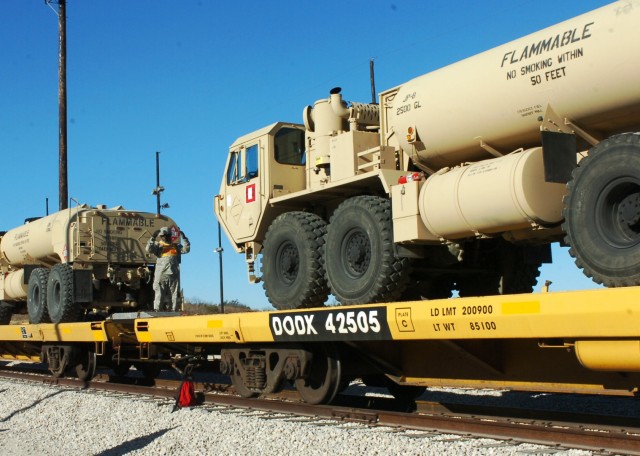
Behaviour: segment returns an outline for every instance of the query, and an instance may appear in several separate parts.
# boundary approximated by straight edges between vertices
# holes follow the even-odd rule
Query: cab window
[[[227,171],[227,185],[231,185],[238,182],[240,178],[239,153],[237,152],[232,152],[231,154]]]
[[[250,146],[246,150],[246,174],[245,179],[248,180],[254,178],[258,176],[258,144]]]
[[[305,136],[303,130],[285,127],[279,130],[275,135],[274,141],[275,145],[275,159],[278,163],[294,165],[304,165],[306,161],[306,156],[304,148],[304,144]]]

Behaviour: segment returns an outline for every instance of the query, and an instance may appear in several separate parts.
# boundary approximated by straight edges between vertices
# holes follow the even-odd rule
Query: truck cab
[[[266,213],[277,210],[267,205],[271,199],[300,191],[306,188],[306,168],[307,160],[305,146],[305,131],[302,125],[278,122],[241,137],[236,140],[230,147],[224,174],[219,193],[215,198],[214,211],[238,252],[244,251],[244,244],[257,238],[262,239],[264,235],[260,230],[267,230],[259,223]]]

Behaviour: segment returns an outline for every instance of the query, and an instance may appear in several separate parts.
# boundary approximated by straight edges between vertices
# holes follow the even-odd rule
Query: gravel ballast
[[[0,380],[0,455],[101,455],[260,455],[429,455],[458,454],[477,455],[528,454],[589,455],[589,451],[554,449],[537,445],[506,443],[488,439],[473,439],[446,434],[429,435],[420,431],[399,431],[386,427],[369,427],[362,424],[324,420],[320,421],[243,409],[194,407],[173,411],[173,403],[166,400],[91,392],[12,380]]]

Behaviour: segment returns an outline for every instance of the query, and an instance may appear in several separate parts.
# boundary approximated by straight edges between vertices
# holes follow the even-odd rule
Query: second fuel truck
[[[6,232],[0,232],[0,323],[7,324],[12,314],[27,311],[31,323],[55,323],[81,321],[88,312],[96,311],[97,315],[116,310],[152,310],[154,294],[152,286],[152,276],[156,257],[146,252],[145,246],[153,233],[165,227],[179,231],[172,219],[163,215],[127,210],[120,206],[108,209],[104,206],[93,207],[82,205],[40,218],[30,219],[23,225]]]
[[[214,201],[215,214],[235,248],[246,256],[250,281],[262,281],[270,302],[279,309],[322,305],[331,293],[343,304],[449,297],[456,288],[461,296],[530,292],[538,279],[540,264],[551,261],[551,242],[568,244],[578,267],[596,282],[609,287],[640,285],[640,59],[640,1],[619,1],[422,76],[380,93],[378,104],[345,102],[338,88],[303,111],[303,124],[278,122],[241,137],[231,145],[220,190]],[[256,275],[254,262],[261,253],[262,277]]]

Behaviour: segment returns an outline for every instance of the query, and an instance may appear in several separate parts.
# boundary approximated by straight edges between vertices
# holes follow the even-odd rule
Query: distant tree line
[[[208,303],[196,298],[189,299],[185,299],[183,306],[183,313],[191,315],[200,315],[221,313],[219,304]],[[237,299],[224,301],[224,313],[250,312],[255,311],[248,306],[239,302]]]

